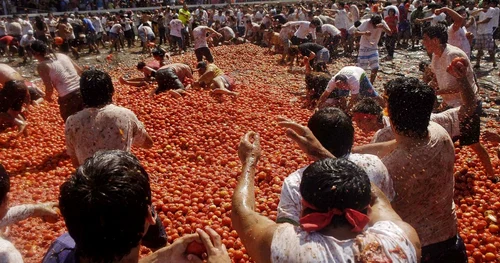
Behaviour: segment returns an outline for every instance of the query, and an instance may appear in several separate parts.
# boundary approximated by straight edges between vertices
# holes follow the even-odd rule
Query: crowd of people
[[[98,16],[68,14],[61,17],[38,17],[33,28],[23,32],[28,21],[15,17],[4,23],[5,36],[12,39],[4,48],[5,53],[25,52],[37,60],[37,71],[45,87],[43,91],[25,80],[14,68],[0,63],[0,131],[17,127],[20,134],[29,135],[29,124],[23,114],[23,105],[52,101],[53,91],[57,91],[60,114],[65,123],[66,150],[76,170],[61,186],[58,202],[8,207],[9,175],[0,164],[0,226],[9,225],[33,215],[49,221],[57,220],[59,208],[68,231],[53,242],[42,262],[138,262],[140,244],[155,251],[139,262],[202,262],[201,258],[185,251],[192,242],[202,243],[206,250],[205,259],[209,262],[231,262],[219,235],[211,228],[197,229],[196,233],[183,236],[168,246],[165,231],[152,203],[149,176],[139,161],[130,151],[133,146],[149,149],[155,144],[143,125],[131,110],[113,104],[114,86],[109,73],[95,69],[83,70],[67,53],[77,59],[83,47],[94,53],[107,42],[111,50],[133,46],[137,35],[145,52],[151,52],[155,63],[138,62],[137,68],[145,77],[132,79],[119,78],[120,83],[141,88],[155,80],[157,87],[150,96],[166,91],[176,98],[200,88],[209,88],[215,96],[237,96],[234,79],[217,65],[209,47],[249,42],[271,48],[282,55],[282,63],[288,65],[297,62],[305,67],[305,82],[310,104],[314,110],[306,127],[288,119],[279,119],[279,124],[310,158],[312,163],[295,171],[284,180],[277,210],[277,220],[273,221],[255,211],[255,174],[261,154],[259,134],[252,132],[243,135],[238,150],[242,171],[232,197],[232,224],[251,258],[257,262],[467,262],[465,246],[458,232],[454,201],[454,140],[473,149],[481,161],[485,173],[494,183],[499,180],[486,150],[480,141],[482,104],[474,69],[481,67],[483,51],[489,51],[491,64],[496,67],[496,42],[499,13],[496,0],[485,0],[478,6],[456,7],[451,3],[414,0],[382,3],[326,3],[228,6],[220,8],[190,10],[186,3],[178,11],[168,7],[139,15],[128,12]],[[424,49],[431,60],[422,64],[423,78],[401,77],[390,80],[379,91],[373,86],[380,66],[379,49],[385,45],[388,60],[394,59],[396,48]],[[23,262],[20,253],[6,240],[0,238],[0,262]],[[352,56],[355,51],[358,62],[331,74],[327,68],[339,56]],[[197,63],[195,67],[169,61],[174,53],[190,52],[191,42]],[[354,122],[363,130],[375,133],[371,143],[354,147]],[[81,20],[85,42],[74,33],[74,20]],[[489,132],[484,139],[500,141],[500,135]]]

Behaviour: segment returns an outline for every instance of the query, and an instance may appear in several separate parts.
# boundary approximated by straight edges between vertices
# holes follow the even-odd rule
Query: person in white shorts
[[[370,80],[372,84],[375,82],[377,74],[379,67],[379,60],[378,43],[380,39],[382,32],[384,32],[389,35],[391,34],[391,31],[387,24],[380,15],[373,15],[370,20],[366,20],[361,23],[355,32],[355,36],[361,36],[359,44],[360,45],[359,49],[357,66],[358,66],[366,70],[369,69],[371,70]]]

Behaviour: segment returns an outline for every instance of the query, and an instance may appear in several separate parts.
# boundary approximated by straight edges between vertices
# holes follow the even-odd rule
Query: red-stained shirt
[[[14,38],[15,37],[11,36],[7,35],[9,36],[5,36],[1,38],[0,39],[0,43],[3,43],[7,45],[10,45],[12,41]]]
[[[391,30],[393,34],[398,32],[397,24],[398,26],[398,17],[396,16],[388,16],[384,18],[384,19]]]

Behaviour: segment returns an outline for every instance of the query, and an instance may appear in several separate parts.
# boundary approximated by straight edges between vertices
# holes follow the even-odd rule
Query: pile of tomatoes
[[[256,210],[270,218],[275,219],[283,179],[291,172],[309,163],[308,159],[284,133],[283,129],[277,126],[277,116],[285,117],[305,124],[313,111],[304,107],[304,102],[300,95],[304,86],[303,69],[278,65],[279,55],[269,54],[267,50],[250,44],[234,46],[224,46],[211,49],[217,65],[236,80],[238,97],[212,95],[207,90],[193,90],[177,100],[167,94],[160,94],[153,98],[148,95],[154,87],[140,88],[126,86],[118,84],[118,78],[125,74],[131,76],[138,74],[134,68],[108,62],[99,66],[111,73],[115,83],[114,104],[131,109],[145,125],[155,144],[151,150],[133,149],[150,175],[153,194],[153,202],[166,229],[170,242],[187,233],[192,233],[197,228],[209,225],[220,234],[234,262],[248,262],[249,258],[236,232],[232,229],[230,220],[231,198],[240,170],[237,148],[241,135],[251,130],[261,134],[263,153],[256,178]],[[12,176],[11,205],[34,202],[57,201],[60,184],[75,170],[65,152],[64,125],[60,118],[57,103],[44,103],[27,111],[29,123],[29,137],[17,137],[12,133],[0,134],[0,160]],[[477,262],[500,260],[497,255],[500,248],[500,238],[498,233],[500,201],[500,184],[496,184],[485,178],[477,157],[467,148],[457,148],[456,175],[457,180],[456,203],[461,234],[467,244],[468,255]],[[11,227],[8,236],[23,255],[26,262],[39,262],[52,241],[66,230],[62,220],[54,224],[45,223],[39,219],[29,219]],[[174,61],[195,65],[194,54],[173,57]],[[370,136],[357,129],[356,144],[369,143]],[[329,68],[333,72],[347,64],[347,60],[341,59]],[[493,145],[487,145],[493,157]],[[499,166],[498,159],[494,159],[497,171]],[[142,253],[150,253],[144,247]]]

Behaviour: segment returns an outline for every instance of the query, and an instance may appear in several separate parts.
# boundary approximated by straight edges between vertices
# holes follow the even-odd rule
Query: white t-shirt
[[[219,29],[218,32],[221,33],[226,41],[232,39],[236,37],[236,36],[232,28],[228,26],[226,26]]]
[[[353,24],[351,20],[349,18],[346,11],[344,10],[338,10],[338,11],[335,17],[335,26],[339,29],[346,29],[346,30],[352,26]]]
[[[307,167],[304,167],[290,174],[284,181],[282,188],[279,205],[277,209],[278,213],[277,218],[286,218],[298,223],[302,212],[302,207],[300,191],[299,189],[303,173]],[[368,154],[350,154],[348,159],[360,167],[367,173],[370,180],[372,182],[379,187],[390,200],[394,199],[395,194],[392,183],[392,180],[388,173],[386,168],[379,158],[376,156]]]
[[[433,55],[431,63],[431,68],[436,77],[439,89],[440,90],[446,90],[458,87],[460,85],[455,77],[450,74],[446,71],[452,60],[457,57],[462,57],[468,59],[467,54],[459,48],[452,45],[447,44],[441,56]],[[460,91],[456,93],[448,94],[443,94],[441,95],[443,99],[446,104],[452,107],[457,107],[463,104]],[[472,67],[472,63],[469,62],[469,66],[467,72],[467,78],[470,84],[473,88],[476,94],[478,90],[474,78],[474,72]]]
[[[297,38],[302,39],[306,39],[308,34],[310,33],[312,35],[313,39],[316,39],[316,29],[312,27],[310,27],[310,22],[306,21],[298,21],[294,22],[289,22],[290,26],[299,26],[297,30],[296,30],[294,34]]]
[[[464,27],[460,27],[458,30],[454,31],[452,26],[451,24],[448,28],[448,44],[455,46],[459,48],[466,53],[469,58],[470,58],[471,50],[470,43],[467,38],[466,35],[467,31]]]
[[[369,227],[354,239],[341,240],[315,232],[308,233],[299,227],[288,223],[280,224],[274,233],[271,245],[271,262],[302,263],[335,263],[360,262],[355,258],[360,257],[366,260],[362,262],[378,262],[409,263],[417,262],[416,250],[403,230],[395,224],[389,221],[380,221]],[[373,248],[381,246],[379,251],[373,251]]]
[[[477,21],[482,21],[488,18],[491,18],[491,20],[487,23],[478,24],[477,27],[477,33],[478,35],[485,34],[492,34],[494,25],[493,24],[493,18],[495,14],[495,11],[492,7],[488,8],[487,12],[481,11],[479,14],[479,20]]]
[[[456,107],[439,113],[431,113],[430,121],[437,123],[445,129],[451,138],[459,137],[460,133],[460,123],[458,115],[458,111],[460,110],[460,107]],[[371,143],[386,142],[395,139],[395,137],[391,127],[390,126],[390,121],[384,122],[385,127],[377,131],[371,141]]]
[[[431,25],[434,26],[438,24],[438,22],[445,21],[446,19],[446,14],[444,13],[442,13],[438,15],[432,14],[432,20],[430,22]]]
[[[333,25],[329,24],[323,24],[321,27],[321,31],[328,34],[333,37],[334,36],[342,34],[340,33],[342,32]]]
[[[109,32],[111,33],[118,34],[119,34],[122,28],[121,24],[117,23],[115,24],[114,24],[111,28]]]
[[[134,113],[128,109],[111,104],[99,108],[86,108],[79,112],[69,117],[66,122],[65,129],[66,145],[68,155],[76,157],[81,164],[99,150],[119,150],[130,151],[132,145],[140,145],[144,143],[147,138],[147,133],[143,124],[139,121]]]
[[[170,35],[178,37],[182,37],[182,35],[181,31],[183,27],[183,24],[181,20],[177,19],[172,19],[170,22]]]
[[[20,263],[24,262],[22,257],[19,251],[14,247],[12,243],[7,240],[0,237],[0,262],[15,263]]]
[[[382,159],[392,179],[396,196],[391,203],[393,208],[403,220],[415,228],[420,238],[421,244],[425,246],[447,240],[457,234],[457,223],[453,198],[454,194],[454,171],[455,151],[453,143],[448,134],[440,125],[430,121],[428,128],[429,135],[428,140],[424,143],[409,145],[398,147]]]
[[[378,49],[378,43],[383,32],[384,32],[383,28],[374,27],[370,20],[364,20],[358,28],[358,30],[362,32],[368,31],[372,32],[370,36],[362,35],[360,41],[360,47],[367,48]],[[384,20],[382,20],[382,24],[386,27],[388,27],[388,26]]]
[[[32,36],[31,37],[27,35],[23,35],[20,41],[20,46],[25,47],[26,47],[32,44],[36,39]]]
[[[493,16],[491,21],[494,28],[498,27],[499,23],[500,15],[500,8],[498,7],[494,7],[493,10]]]
[[[208,47],[206,36],[207,31],[208,27],[206,26],[199,26],[194,29],[193,30],[192,32],[194,40],[194,48],[195,50],[199,48],[206,47]]]
[[[352,95],[359,94],[360,86],[360,80],[361,76],[365,73],[364,69],[361,68],[356,66],[348,66],[343,68],[334,76],[332,78],[329,82],[326,91],[331,92],[336,88],[335,77],[338,75],[343,75],[347,77],[347,83],[350,89],[350,94]]]

